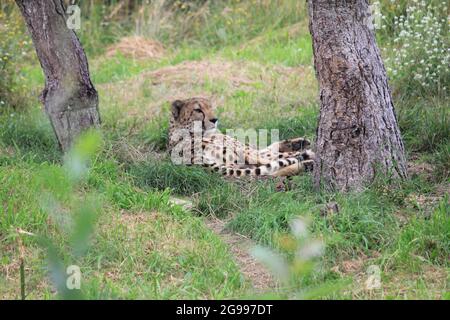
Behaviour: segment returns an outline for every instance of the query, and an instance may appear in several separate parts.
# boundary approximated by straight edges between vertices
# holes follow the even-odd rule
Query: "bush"
[[[7,5],[3,4],[0,13],[0,108],[8,105],[17,108],[25,105],[25,85],[20,81],[24,79],[24,75],[18,71],[18,66],[21,62],[30,58],[32,51],[31,41],[25,32],[25,27],[20,14],[14,3]]]
[[[446,95],[450,82],[450,75],[449,71],[450,55],[447,16],[441,13],[447,12],[447,6],[445,2],[438,3],[413,0],[406,8],[401,10],[401,15],[392,17],[392,25],[389,25],[391,18],[383,17],[392,32],[385,49],[387,69],[388,73],[394,84],[394,89],[397,93],[401,92],[403,96]],[[388,27],[382,25],[382,30]]]

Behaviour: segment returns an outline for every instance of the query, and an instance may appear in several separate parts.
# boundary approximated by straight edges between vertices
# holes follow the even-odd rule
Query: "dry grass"
[[[23,257],[26,280],[26,290],[25,290],[27,298],[38,299],[43,299],[46,292],[52,290],[51,286],[47,278],[42,277],[43,273],[43,269],[40,267],[43,259],[43,254],[41,249],[35,247],[23,246],[20,254],[19,251],[19,246],[8,245],[3,247],[3,259],[9,256],[9,262],[0,265],[0,300],[21,299],[20,293],[21,289],[20,280],[20,262],[21,256]]]
[[[210,61],[204,60],[202,61],[186,61],[174,66],[170,66],[151,72],[142,74],[142,77],[146,78],[150,78],[153,85],[157,85],[162,83],[176,85],[181,85],[187,82],[194,82],[198,84],[204,83],[206,80],[213,81],[227,80],[232,86],[237,87],[252,85],[254,81],[250,77],[248,63],[233,62],[222,60]]]
[[[414,273],[397,270],[381,270],[381,287],[372,289],[366,286],[369,277],[368,270],[371,265],[377,266],[377,259],[381,255],[377,252],[372,252],[371,257],[361,254],[356,258],[342,261],[330,270],[344,277],[349,277],[353,279],[353,283],[348,288],[344,294],[354,299],[385,299],[389,298],[402,299],[415,299],[419,297],[424,298],[426,292],[426,298],[431,299],[441,299],[445,291],[449,286],[449,273],[445,268],[429,265],[424,266],[419,270]]]
[[[16,151],[13,147],[9,146],[6,146],[4,147],[0,145],[0,155],[3,155],[11,157],[15,155]]]
[[[163,45],[159,42],[155,40],[147,39],[143,37],[139,36],[131,36],[122,38],[118,43],[114,44],[107,48],[105,56],[109,57],[113,57],[119,54],[123,55],[125,57],[135,59],[148,59],[159,60],[165,56],[165,51]]]
[[[423,175],[427,178],[431,178],[433,173],[435,169],[433,165],[428,163],[418,163],[411,161],[407,163],[408,167],[408,175],[412,177],[416,176]]]
[[[231,119],[235,117],[238,110],[232,110],[227,103],[230,97],[239,90],[261,97],[269,93],[280,107],[293,105],[309,105],[316,100],[317,84],[314,77],[313,69],[309,67],[264,66],[255,62],[228,61],[223,59],[189,61],[151,71],[144,72],[133,78],[113,83],[103,84],[97,87],[106,101],[103,105],[119,106],[123,117],[143,117],[148,120],[161,115],[162,107],[176,99],[183,99],[195,96],[205,97],[212,100],[214,106],[224,106],[224,114],[229,113]],[[287,115],[290,110],[286,109]]]
[[[353,298],[360,298],[383,299],[391,298],[400,299],[442,299],[443,294],[448,290],[449,273],[444,268],[428,265],[415,273],[407,272],[408,273],[397,272],[393,273],[385,272],[381,279],[381,288],[372,290],[368,290],[364,286],[367,276],[364,274],[359,275],[356,280],[355,288],[353,291]]]

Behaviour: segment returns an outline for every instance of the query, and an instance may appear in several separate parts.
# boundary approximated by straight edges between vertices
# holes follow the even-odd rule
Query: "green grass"
[[[292,67],[296,67],[300,65],[307,65],[311,64],[312,58],[312,45],[310,35],[296,35],[290,36],[288,30],[282,30],[275,32],[269,32],[261,38],[247,44],[237,50],[234,48],[225,48],[223,51],[224,56],[234,59],[238,59],[252,61],[257,61],[266,64],[277,64]]]
[[[407,226],[401,232],[394,246],[395,250],[395,258],[398,266],[402,266],[406,261],[413,267],[419,268],[425,262],[430,264],[441,265],[445,267],[449,266],[448,258],[450,243],[449,207],[448,198],[442,200],[434,210],[430,216],[424,216],[414,217]]]
[[[450,176],[450,110],[448,101],[443,98],[433,98],[429,99],[419,99],[400,101],[397,106],[399,123],[402,134],[408,151],[413,154],[420,153],[426,161],[434,165],[435,169],[433,175],[435,180],[440,181],[446,181]]]
[[[0,126],[2,129],[0,132],[0,145],[10,148],[14,153],[16,158],[26,157],[37,162],[46,161],[59,161],[61,154],[57,145],[57,141],[54,135],[49,122],[49,121],[39,108],[34,108],[26,112],[16,112],[10,109],[2,110],[2,116],[0,120]],[[9,161],[11,157],[5,157],[0,154],[1,161]]]
[[[51,285],[45,275],[46,261],[44,251],[35,236],[20,236],[16,230],[24,230],[50,239],[61,253],[60,259],[64,265],[79,264],[83,273],[83,289],[80,293],[87,299],[108,298],[190,298],[221,298],[234,296],[245,287],[245,283],[224,244],[206,227],[200,219],[169,203],[170,192],[146,189],[142,190],[134,185],[132,177],[123,172],[113,160],[104,159],[100,156],[92,162],[92,168],[84,182],[78,187],[72,185],[68,179],[65,170],[57,163],[37,163],[28,159],[15,161],[14,164],[3,165],[0,171],[0,199],[2,203],[2,213],[0,221],[0,242],[3,249],[0,258],[3,267],[7,267],[16,263],[20,237],[26,247],[26,288],[27,298],[52,298]],[[98,218],[87,253],[79,258],[68,250],[71,241],[68,221],[80,215],[77,211],[83,207],[83,203],[95,194],[100,206],[97,210]],[[6,279],[2,273],[0,278],[1,288],[0,295],[4,298],[19,298],[18,278],[16,273]],[[54,200],[47,200],[48,193]]]
[[[412,152],[432,152],[439,148],[440,145],[448,144],[450,137],[450,106],[447,100],[435,99],[428,100],[418,99],[419,100],[402,101],[398,107],[398,114],[400,127],[403,133],[403,136],[407,145]]]

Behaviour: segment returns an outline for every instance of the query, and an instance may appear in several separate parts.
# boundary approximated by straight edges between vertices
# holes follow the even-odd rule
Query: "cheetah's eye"
[[[198,112],[202,112],[201,109],[194,109],[194,111]]]

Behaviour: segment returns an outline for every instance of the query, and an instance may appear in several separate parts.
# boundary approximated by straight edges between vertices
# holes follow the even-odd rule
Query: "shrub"
[[[410,2],[401,14],[393,17],[392,34],[385,49],[387,70],[393,82],[395,91],[400,92],[405,96],[422,96],[432,94],[445,95],[450,83],[450,75],[449,71],[450,55],[447,17],[441,13],[448,11],[446,2],[439,3],[414,0]],[[387,18],[383,17],[386,23]]]
[[[13,3],[9,5],[3,5],[0,11],[0,108],[8,105],[16,108],[22,106],[25,100],[24,97],[25,88],[20,80],[24,78],[24,75],[17,71],[17,67],[22,61],[30,58],[31,52],[31,42],[25,31],[25,27],[19,12]]]

